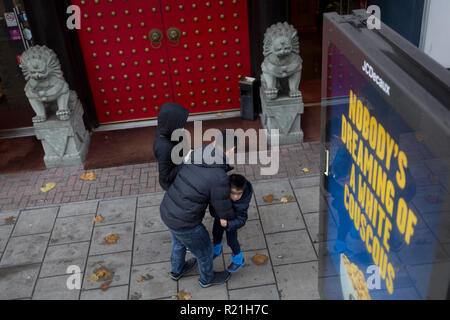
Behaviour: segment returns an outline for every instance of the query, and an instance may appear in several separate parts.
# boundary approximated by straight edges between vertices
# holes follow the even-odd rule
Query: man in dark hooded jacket
[[[184,128],[190,111],[180,105],[173,103],[165,103],[162,107],[158,116],[158,125],[156,133],[156,138],[154,142],[153,149],[155,155],[158,161],[159,171],[159,183],[164,190],[167,190],[174,181],[179,170],[182,167],[173,163],[171,156],[172,150],[179,141],[171,141],[172,134],[175,130]]]
[[[176,281],[192,269],[198,261],[200,274],[199,283],[202,288],[225,283],[231,275],[227,272],[213,272],[213,257],[212,246],[209,234],[202,222],[208,205],[212,206],[217,216],[222,219],[231,220],[235,218],[230,195],[229,177],[226,173],[232,169],[227,163],[227,156],[233,152],[237,144],[236,137],[230,137],[234,144],[227,149],[222,147],[225,143],[227,136],[232,134],[228,131],[223,136],[222,142],[216,146],[214,143],[195,150],[191,155],[190,161],[182,166],[174,182],[165,195],[160,207],[161,218],[172,233],[172,252],[171,259],[172,267],[171,278]],[[197,257],[185,262],[186,249],[190,250]]]

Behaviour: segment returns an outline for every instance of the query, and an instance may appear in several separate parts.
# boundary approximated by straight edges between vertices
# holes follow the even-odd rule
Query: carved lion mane
[[[35,46],[26,51],[25,51],[21,57],[21,68],[26,80],[28,81],[31,79],[38,80],[42,80],[47,78],[50,76],[56,76],[57,78],[64,79],[60,63],[54,51],[47,47],[43,46]]]
[[[273,53],[274,53],[273,44],[274,40],[281,37],[285,37],[291,40],[292,52],[296,54],[300,53],[299,41],[296,29],[291,25],[286,22],[282,23],[280,22],[275,24],[268,28],[265,34],[264,41],[264,50],[263,55],[266,57]]]

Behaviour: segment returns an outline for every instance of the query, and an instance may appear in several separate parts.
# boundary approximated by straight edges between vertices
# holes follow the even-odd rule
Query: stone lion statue
[[[63,76],[60,63],[54,51],[45,46],[33,46],[22,54],[21,59],[21,67],[27,83],[25,87],[25,93],[36,115],[33,119],[33,123],[39,123],[47,120],[46,107],[51,103],[56,101],[58,109],[56,113],[57,118],[62,121],[69,120],[71,112],[69,106],[69,98],[70,92],[69,87]]]
[[[301,78],[302,66],[302,60],[298,53],[300,53],[299,42],[296,29],[286,22],[282,23],[280,22],[267,29],[264,40],[264,55],[265,59],[262,65],[262,82],[267,98],[272,100],[278,97],[279,90],[288,91],[291,98],[301,97],[301,93],[299,90],[299,86]],[[287,79],[287,85],[283,85],[282,79]],[[287,88],[282,87],[287,86]]]

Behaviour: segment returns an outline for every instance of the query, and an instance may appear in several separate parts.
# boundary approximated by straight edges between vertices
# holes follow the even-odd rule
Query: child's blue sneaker
[[[240,253],[236,255],[232,255],[232,263],[228,266],[227,271],[231,273],[237,272],[245,263],[242,252],[240,252]]]
[[[221,243],[218,244],[213,246],[213,260],[219,256],[220,256],[222,252],[222,248],[223,244]]]

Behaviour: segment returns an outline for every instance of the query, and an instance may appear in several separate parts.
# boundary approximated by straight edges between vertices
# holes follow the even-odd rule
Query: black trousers
[[[238,241],[238,239],[237,230],[231,231],[227,231],[223,228],[220,223],[220,219],[214,219],[213,232],[213,239],[214,245],[216,245],[222,242],[223,235],[225,231],[226,231],[227,244],[231,249],[234,255],[240,254],[241,250],[240,245]]]

